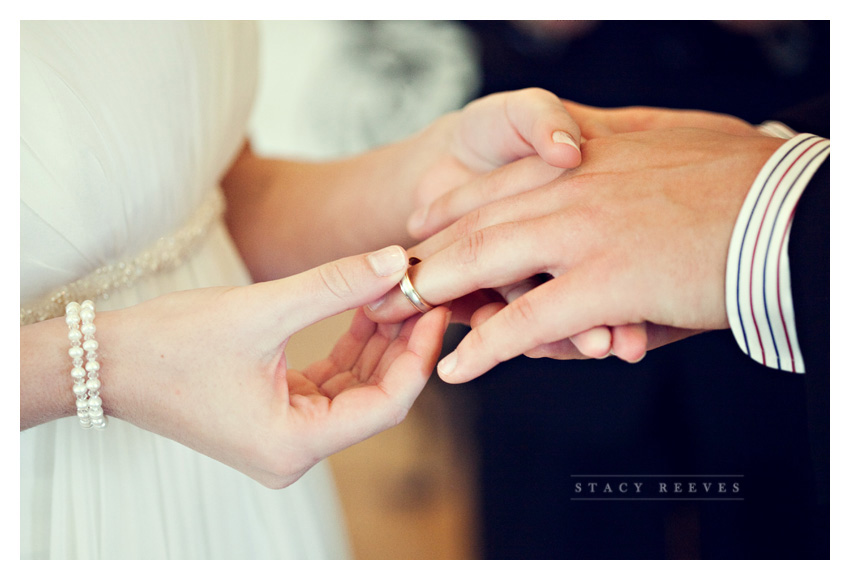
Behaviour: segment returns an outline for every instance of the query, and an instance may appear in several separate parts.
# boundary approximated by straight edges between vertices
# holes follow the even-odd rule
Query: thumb
[[[278,296],[284,295],[286,312],[285,323],[290,333],[300,330],[316,322],[335,315],[376,301],[398,284],[407,268],[408,260],[405,250],[399,246],[391,246],[374,252],[345,258],[324,264],[299,274],[271,283],[277,285]]]
[[[536,154],[550,165],[562,168],[572,168],[580,165],[581,157],[579,145],[581,141],[581,130],[560,99],[551,92],[538,88],[530,88],[517,91],[497,93],[473,102],[465,108],[461,117],[459,158],[475,171],[488,171],[521,158]]]
[[[505,105],[506,115],[520,137],[533,146],[533,151],[551,166],[563,168],[575,168],[581,163],[580,143],[582,137],[580,127],[563,105],[562,101],[552,93],[542,89],[532,88],[508,94]]]

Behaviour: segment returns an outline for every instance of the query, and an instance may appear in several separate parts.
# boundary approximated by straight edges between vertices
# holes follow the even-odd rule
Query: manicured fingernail
[[[456,368],[457,364],[457,359],[458,357],[456,352],[452,352],[439,362],[438,367],[439,373],[444,376],[450,376]]]
[[[393,274],[407,267],[407,258],[403,249],[399,246],[391,246],[370,254],[367,258],[371,268],[376,275],[383,277]]]
[[[578,145],[570,134],[564,131],[555,131],[552,135],[553,142],[558,143],[562,143],[567,144],[571,146],[580,151],[580,149]]]
[[[417,231],[425,224],[428,213],[428,207],[426,206],[418,209],[411,215],[407,223],[408,231],[413,232]]]

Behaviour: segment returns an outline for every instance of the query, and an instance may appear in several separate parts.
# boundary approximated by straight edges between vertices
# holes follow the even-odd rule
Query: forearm
[[[579,130],[557,96],[537,88],[494,94],[467,105],[463,110],[443,115],[420,133],[400,142],[345,160],[329,163],[310,164],[258,159],[245,150],[222,182],[228,201],[227,224],[255,280],[267,280],[298,272],[333,259],[393,244],[408,246],[413,242],[406,224],[414,209],[425,209],[432,201],[470,181],[474,176],[535,154],[553,167],[572,168],[580,163]]]
[[[438,131],[430,130],[411,139],[344,160],[322,163],[309,163],[261,158],[244,152],[223,181],[228,204],[226,219],[234,240],[255,280],[268,280],[290,275],[341,257],[371,250],[391,244],[411,245],[412,241],[405,228],[406,221],[414,207],[416,185],[427,168],[435,162],[432,143],[442,138]]]
[[[31,427],[63,417],[75,415],[75,397],[71,389],[69,347],[67,336],[67,328],[62,317],[21,327],[20,344],[21,365],[20,370],[20,427],[22,431]]]

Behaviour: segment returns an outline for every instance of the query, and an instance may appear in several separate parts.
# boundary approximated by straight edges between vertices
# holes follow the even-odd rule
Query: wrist
[[[73,390],[74,379],[69,375],[74,363],[68,352],[72,344],[69,340],[69,329],[63,316],[22,327],[20,337],[21,372],[20,381],[20,429],[24,430],[45,423],[77,414],[76,396]],[[123,333],[118,332],[120,315],[116,312],[98,312],[96,319],[97,360],[99,364],[100,397],[104,414],[124,419],[127,408],[133,408],[127,402],[127,390],[120,378],[120,365],[126,361],[120,342]]]
[[[352,158],[330,163],[324,168],[330,179],[327,202],[321,209],[324,221],[335,224],[332,230],[343,237],[340,245],[343,251],[340,255],[333,255],[331,259],[368,251],[393,244],[410,247],[415,241],[407,231],[407,221],[417,207],[426,201],[431,178],[444,175],[442,164],[452,157],[448,154],[450,137],[447,122],[442,118],[426,129],[406,139]],[[370,219],[353,221],[353,215],[365,215]]]
[[[55,318],[22,327],[20,335],[20,430],[24,430],[57,419],[74,415],[76,411],[74,394],[71,389],[71,383],[68,373],[70,369],[68,350],[67,328],[63,318]]]
[[[104,413],[109,416],[129,422],[148,430],[152,430],[153,411],[166,395],[165,385],[175,386],[173,392],[179,395],[180,391],[173,376],[168,380],[163,378],[164,370],[175,364],[162,349],[162,343],[166,340],[155,310],[150,308],[153,300],[126,308],[98,313],[98,325],[99,359],[101,363],[101,389]]]

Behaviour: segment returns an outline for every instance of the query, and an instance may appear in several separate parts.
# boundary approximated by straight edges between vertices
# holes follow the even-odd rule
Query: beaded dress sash
[[[21,326],[64,315],[68,302],[108,298],[109,293],[121,288],[129,287],[141,279],[176,268],[196,250],[223,213],[225,206],[223,195],[218,188],[213,194],[208,196],[184,225],[171,236],[161,237],[134,258],[113,263],[99,268],[84,277],[61,287],[41,299],[21,307]]]

